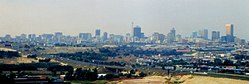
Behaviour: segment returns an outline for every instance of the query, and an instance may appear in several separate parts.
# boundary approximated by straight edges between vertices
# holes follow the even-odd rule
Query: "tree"
[[[233,66],[233,64],[234,66],[233,61],[226,59],[223,64],[226,66]]]
[[[220,59],[214,59],[214,65],[218,66],[221,65],[222,65],[222,60]]]
[[[146,77],[144,76],[148,75],[143,72],[142,72],[138,75],[141,77]]]

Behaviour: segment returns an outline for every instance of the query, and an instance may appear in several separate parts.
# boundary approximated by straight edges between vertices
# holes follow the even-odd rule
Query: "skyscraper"
[[[53,38],[55,43],[60,43],[62,41],[63,33],[61,32],[55,32],[54,37],[55,38]]]
[[[176,31],[174,27],[171,31],[172,35],[172,37],[171,37],[173,41],[175,41],[176,35]]]
[[[226,39],[226,42],[234,42],[234,37],[235,39],[234,34],[234,28],[233,24],[227,24],[225,25],[226,31],[226,37],[225,35]]]
[[[174,42],[176,38],[176,31],[173,27],[167,35],[167,42],[170,43]]]
[[[192,31],[192,38],[197,38],[198,36],[198,32],[194,31],[193,33]]]
[[[91,41],[92,37],[91,33],[80,33],[79,36],[79,40],[80,38],[81,42],[84,41],[88,42]]]
[[[204,29],[204,39],[208,40],[208,30],[206,29]]]
[[[220,32],[218,31],[212,31],[212,40],[214,41],[220,39]]]
[[[200,30],[198,34],[199,34],[199,37],[204,39],[207,40],[208,38],[208,30],[206,29],[202,30]]]
[[[227,24],[225,25],[226,31],[226,36],[231,35],[229,36],[234,36],[234,28],[233,24]]]
[[[101,33],[101,30],[100,29],[96,29],[95,32],[95,37],[100,37]]]
[[[140,39],[141,37],[141,27],[139,26],[137,26],[133,28],[133,37],[135,41]]]
[[[103,37],[103,41],[109,40],[108,39],[108,33],[106,32],[105,31]]]

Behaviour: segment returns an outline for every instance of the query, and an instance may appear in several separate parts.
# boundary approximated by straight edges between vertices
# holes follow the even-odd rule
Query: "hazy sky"
[[[0,0],[0,37],[6,34],[17,35],[24,33],[28,34],[32,33],[39,34],[48,33],[52,33],[57,31],[62,32],[67,35],[77,35],[81,32],[89,32],[94,33],[95,29],[98,28],[109,33],[118,34],[123,34],[131,32],[131,23],[134,21],[135,25],[139,25],[142,27],[142,31],[148,36],[155,32],[159,32],[165,34],[167,34],[172,27],[175,27],[178,33],[184,36],[189,36],[192,31],[197,31],[204,28],[210,31],[214,30],[221,31],[221,35],[224,35],[225,27],[224,27],[226,23],[230,23],[234,24],[235,28],[235,35],[243,38],[248,39],[249,37],[249,0]]]

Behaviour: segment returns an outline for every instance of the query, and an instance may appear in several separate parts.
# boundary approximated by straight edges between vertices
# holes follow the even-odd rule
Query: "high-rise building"
[[[125,37],[125,41],[126,43],[130,43],[131,41],[131,37],[130,33],[127,33]]]
[[[218,31],[212,31],[212,40],[214,41],[220,39],[220,32]]]
[[[137,26],[133,28],[133,37],[134,41],[140,40],[142,35],[141,36],[142,31],[141,33],[141,27],[139,26]]]
[[[55,43],[60,43],[62,41],[63,33],[61,32],[55,32],[54,38],[53,38]]]
[[[87,42],[91,41],[92,37],[91,33],[80,33],[79,35],[79,39],[82,41],[86,41]]]
[[[202,30],[200,30],[198,34],[199,34],[199,37],[204,39],[207,40],[208,38],[208,30],[206,29]]]
[[[226,34],[225,38],[226,40],[224,41],[229,42],[234,42],[235,37],[234,34],[234,25],[232,24],[226,24],[225,26],[226,30]]]
[[[172,35],[172,40],[175,41],[176,37],[176,31],[174,27],[171,31]]]
[[[198,32],[194,31],[193,33],[192,31],[192,38],[197,38],[198,36]]]
[[[108,39],[108,33],[106,32],[104,32],[103,39],[103,41],[107,41]]]
[[[170,43],[174,42],[176,39],[176,31],[173,27],[173,29],[171,29],[169,33],[167,35],[167,42]]]
[[[96,29],[95,32],[95,37],[100,37],[101,33],[101,30],[100,29]]]
[[[208,30],[206,29],[204,29],[204,39],[208,40]]]
[[[225,25],[226,31],[226,36],[231,35],[229,36],[234,36],[234,28],[233,24],[227,24]]]
[[[163,34],[161,34],[157,32],[155,32],[152,36],[152,42],[155,43],[163,43],[165,39],[165,35]]]

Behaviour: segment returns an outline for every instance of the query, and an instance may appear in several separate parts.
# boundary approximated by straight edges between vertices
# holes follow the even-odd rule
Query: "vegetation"
[[[0,58],[7,58],[18,57],[22,56],[16,51],[0,51]]]

